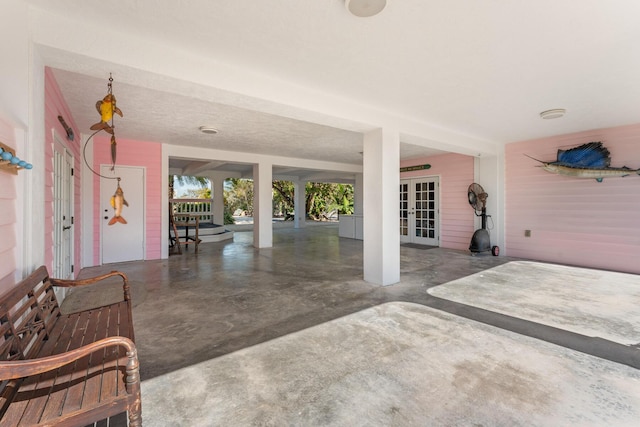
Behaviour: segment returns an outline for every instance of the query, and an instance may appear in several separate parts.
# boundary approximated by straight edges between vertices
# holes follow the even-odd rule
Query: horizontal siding
[[[118,151],[117,164],[123,166],[133,166],[145,168],[145,259],[149,260],[161,258],[162,245],[167,243],[161,241],[162,193],[163,178],[161,173],[162,159],[161,144],[144,141],[118,139]],[[99,178],[94,177],[94,246],[94,261],[96,265],[100,265],[100,203],[99,199],[100,195]],[[104,135],[94,137],[94,169],[99,170],[101,164],[111,164],[111,157],[109,140]]]
[[[45,179],[44,192],[45,214],[44,223],[45,241],[45,263],[53,272],[53,196],[54,192],[53,185],[53,159],[54,143],[53,130],[57,133],[74,158],[74,188],[73,192],[74,196],[74,227],[72,228],[74,245],[73,265],[80,266],[82,217],[80,208],[81,196],[80,190],[81,186],[81,134],[74,120],[50,68],[45,68],[45,136],[46,140],[44,145],[45,151]],[[74,142],[66,139],[66,131],[57,117],[62,116],[67,124],[73,129],[75,135]],[[77,275],[80,269],[76,268],[74,274]]]
[[[508,254],[513,256],[635,273],[640,273],[640,264],[636,260],[640,245],[640,196],[640,177],[633,175],[625,177],[608,178],[600,183],[593,179],[582,179],[562,176],[544,171],[538,163],[525,155],[546,161],[555,161],[557,149],[569,149],[591,141],[602,141],[611,154],[611,167],[640,168],[640,125],[629,126],[585,132],[511,144],[505,146],[506,172],[506,230],[505,237]],[[531,237],[524,237],[524,230],[531,230]]]
[[[16,263],[16,252],[18,249],[18,244],[16,241],[16,205],[17,201],[16,182],[16,175],[0,172],[0,236],[3,236],[0,240],[0,293],[3,293],[11,288],[15,283],[15,275],[18,267]],[[12,124],[0,114],[0,141],[10,147],[16,147],[15,130]]]
[[[431,168],[427,170],[414,171],[401,173],[401,179],[431,176],[439,176],[440,184],[440,247],[463,250],[468,249],[469,243],[474,231],[474,217],[473,210],[469,207],[467,193],[468,186],[473,182],[474,172],[474,161],[473,157],[453,153],[423,158],[401,161],[401,167],[425,164],[430,164]]]

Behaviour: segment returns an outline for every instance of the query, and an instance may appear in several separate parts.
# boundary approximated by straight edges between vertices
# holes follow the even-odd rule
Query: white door
[[[413,243],[436,246],[439,246],[439,180],[436,176],[427,178],[420,178],[408,180],[401,180],[400,187],[400,240],[404,243]]]
[[[116,166],[113,172],[110,165],[101,165],[101,175],[112,179],[100,178],[100,194],[102,246],[102,264],[128,261],[143,260],[145,243],[145,203],[144,188],[145,176],[143,168],[134,167]],[[123,207],[121,216],[126,220],[126,224],[115,222],[112,226],[108,223],[114,215],[114,210],[111,205],[110,201],[116,190],[118,185],[117,177],[121,177],[119,184],[123,191],[124,197],[129,205]]]
[[[52,277],[63,279],[72,278],[73,268],[73,226],[74,222],[73,213],[73,166],[74,160],[72,155],[56,135],[54,141],[53,193],[53,268]]]

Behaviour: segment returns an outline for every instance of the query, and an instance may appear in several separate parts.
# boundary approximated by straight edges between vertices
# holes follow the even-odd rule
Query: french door
[[[57,136],[54,136],[53,183],[53,264],[52,277],[63,279],[72,279],[73,267],[73,226],[74,222],[73,213],[73,168],[74,158]]]
[[[431,177],[427,178],[419,178],[400,181],[400,239],[402,243],[412,243],[436,246],[439,246],[439,177]]]

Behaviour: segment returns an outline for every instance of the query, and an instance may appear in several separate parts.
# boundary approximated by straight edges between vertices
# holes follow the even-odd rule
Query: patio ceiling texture
[[[640,5],[631,0],[617,2],[554,0],[530,2],[459,0],[452,3],[418,0],[388,1],[381,13],[370,17],[357,17],[345,7],[345,0],[293,0],[238,2],[197,0],[187,3],[164,0],[113,2],[58,0],[22,0],[29,22],[28,33],[38,62],[51,69],[79,129],[87,130],[97,117],[91,106],[104,95],[109,74],[114,77],[114,88],[126,117],[118,123],[118,137],[167,144],[169,170],[186,174],[228,170],[244,177],[255,173],[252,156],[268,159],[274,178],[355,182],[364,174],[364,194],[377,194],[364,200],[369,222],[367,251],[396,244],[396,213],[375,206],[392,202],[395,190],[379,184],[397,179],[397,161],[448,152],[475,156],[479,163],[477,174],[490,194],[502,194],[504,183],[503,146],[507,143],[637,122],[640,56],[633,55],[640,32],[636,19]],[[388,257],[380,250],[365,257],[365,275],[377,283],[391,284],[399,278],[398,254]],[[566,116],[559,120],[541,120],[540,112],[556,108],[566,109]],[[505,208],[496,204],[496,238],[500,244],[504,226],[500,213]],[[215,159],[208,150],[236,155]],[[212,126],[218,133],[201,133],[200,126]],[[386,271],[369,274],[374,265],[382,265]],[[269,236],[257,247],[271,246]],[[502,203],[497,196],[490,203]]]

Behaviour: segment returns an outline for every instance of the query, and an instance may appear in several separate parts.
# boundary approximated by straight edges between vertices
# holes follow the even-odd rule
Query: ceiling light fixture
[[[358,17],[370,17],[375,15],[381,12],[385,8],[386,4],[386,0],[345,0],[345,5],[348,11],[354,15]]]
[[[210,126],[200,126],[199,129],[202,133],[209,134],[217,134],[218,132],[219,131],[215,128]]]
[[[547,110],[540,113],[540,117],[543,119],[554,119],[563,117],[565,115],[566,111],[565,109],[550,109],[552,110]]]

